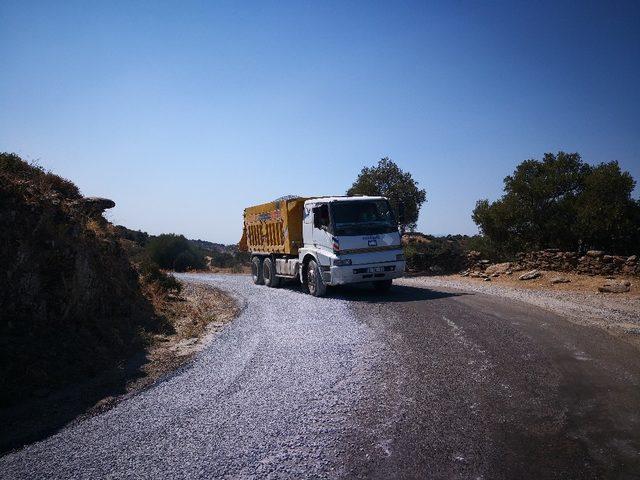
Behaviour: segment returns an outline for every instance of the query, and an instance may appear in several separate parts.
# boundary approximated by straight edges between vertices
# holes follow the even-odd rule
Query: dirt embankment
[[[98,404],[104,406],[123,394],[147,384],[188,359],[212,324],[220,325],[234,315],[236,307],[230,298],[215,289],[187,286],[180,292],[178,283],[157,269],[142,270],[130,260],[125,241],[103,216],[103,211],[114,206],[111,200],[83,197],[73,183],[9,154],[0,154],[0,266],[0,358],[0,421],[4,427],[0,436],[0,450],[16,447],[54,431]]]

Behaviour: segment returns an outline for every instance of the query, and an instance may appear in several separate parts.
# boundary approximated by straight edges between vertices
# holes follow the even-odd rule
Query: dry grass
[[[131,384],[128,390],[137,390],[152,383],[160,377],[188,361],[196,353],[204,347],[212,334],[218,331],[238,314],[239,308],[237,304],[230,296],[211,286],[183,283],[181,294],[177,296],[169,296],[158,293],[150,292],[150,296],[157,312],[168,319],[174,330],[173,334],[158,334],[151,337],[147,357],[148,361],[142,369],[145,376]]]

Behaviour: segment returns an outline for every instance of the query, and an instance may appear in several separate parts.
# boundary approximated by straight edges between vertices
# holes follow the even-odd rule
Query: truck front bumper
[[[396,261],[394,262],[388,262],[371,264],[347,266],[331,266],[329,270],[324,272],[323,278],[326,284],[331,285],[340,285],[354,283],[387,280],[402,277],[405,271],[405,261]]]

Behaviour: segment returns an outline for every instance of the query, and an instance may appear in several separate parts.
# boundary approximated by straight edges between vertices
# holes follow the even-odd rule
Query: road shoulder
[[[520,286],[483,281],[466,277],[448,276],[437,277],[423,276],[424,277],[403,278],[396,282],[401,285],[430,289],[451,289],[496,296],[527,303],[559,315],[576,324],[598,328],[640,349],[640,296],[634,293],[629,295],[605,294],[593,292],[564,289],[554,289],[532,288],[526,285]]]

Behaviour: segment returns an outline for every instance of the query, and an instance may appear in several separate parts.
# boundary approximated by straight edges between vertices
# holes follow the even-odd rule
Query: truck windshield
[[[397,224],[394,216],[389,204],[386,200],[359,200],[355,201],[341,201],[331,203],[331,208],[334,234],[347,236],[352,235],[364,235],[388,233],[397,231]]]

